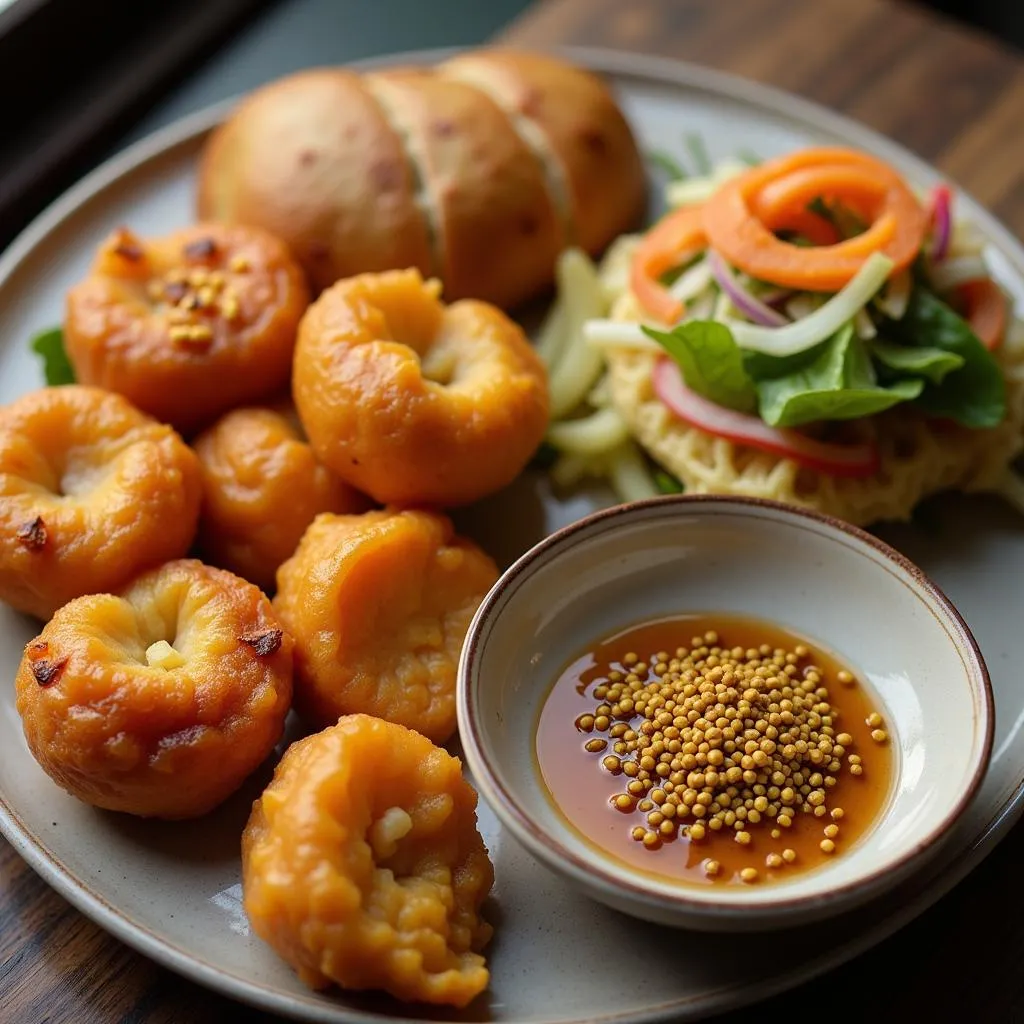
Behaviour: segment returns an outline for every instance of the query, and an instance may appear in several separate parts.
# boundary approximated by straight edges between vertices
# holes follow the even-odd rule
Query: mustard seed
[[[610,796],[612,808],[644,817],[627,827],[633,839],[654,850],[681,834],[695,842],[722,842],[728,834],[740,846],[753,846],[758,828],[777,842],[803,817],[821,819],[822,834],[798,831],[795,838],[833,854],[844,809],[830,805],[844,774],[859,776],[864,772],[861,756],[851,753],[855,735],[842,729],[840,714],[830,702],[830,683],[853,684],[853,674],[819,666],[807,645],[723,646],[715,629],[692,637],[689,645],[659,650],[634,638],[632,647],[597,668],[605,674],[581,689],[594,699],[590,711],[575,718],[586,751],[598,756],[603,770],[621,778],[621,788]],[[867,724],[875,743],[887,742],[881,714],[860,709],[865,699],[858,694],[852,714]],[[776,869],[797,859],[797,845],[779,852],[759,852],[760,868]],[[703,861],[732,879],[759,868],[741,867],[743,855],[733,846],[733,861]],[[201,287],[222,288],[206,281]]]

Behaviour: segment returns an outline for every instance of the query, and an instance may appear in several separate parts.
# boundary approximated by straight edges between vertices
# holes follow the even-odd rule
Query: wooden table
[[[1024,234],[1024,59],[995,42],[890,0],[545,0],[502,33],[502,41],[526,45],[565,43],[611,47],[684,59],[736,72],[804,95],[842,111],[893,137],[951,174],[1019,234]],[[1024,920],[1015,913],[1024,903],[1017,870],[1024,859],[1023,825],[963,884],[919,920],[869,954],[809,986],[764,1005],[767,1020],[783,1019],[797,1006],[831,1021],[947,1021],[969,1016],[979,1022],[1024,1020],[1024,987],[1019,962],[1024,950]],[[271,1017],[246,1010],[165,971],[106,935],[48,889],[6,845],[0,842],[0,1022],[7,1024],[199,1024],[239,1020],[269,1024]],[[743,955],[800,956],[800,950],[770,948],[754,937],[735,940]],[[724,956],[733,956],[730,943],[720,943]]]

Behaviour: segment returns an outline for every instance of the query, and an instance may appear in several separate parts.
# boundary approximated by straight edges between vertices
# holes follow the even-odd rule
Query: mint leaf
[[[57,327],[37,333],[30,342],[31,349],[42,358],[44,375],[47,385],[56,386],[76,383],[75,373],[65,352],[63,328]]]
[[[757,386],[760,416],[770,425],[790,427],[816,421],[854,419],[876,414],[899,403],[915,399],[924,389],[922,380],[901,380],[887,387],[877,385],[874,369],[862,342],[855,336],[852,326],[848,324],[824,343],[815,359],[802,368],[790,374],[759,382]]]
[[[746,371],[742,352],[726,326],[712,321],[691,321],[677,326],[670,332],[659,331],[646,326],[642,328],[647,335],[663,346],[679,367],[686,385],[694,391],[718,405],[744,412],[752,412],[756,408],[757,394],[754,382]]]
[[[961,367],[945,375],[940,383],[928,385],[915,403],[929,414],[950,419],[970,428],[992,428],[1002,422],[1006,414],[1006,385],[1000,366],[962,318],[947,304],[920,284],[915,284],[907,309],[901,320],[887,323],[886,332],[905,345],[913,347],[927,346],[957,355],[964,361]]]
[[[964,357],[954,352],[931,346],[908,346],[876,336],[870,343],[871,354],[879,363],[901,376],[917,376],[926,378],[930,383],[938,384],[950,373],[962,367],[965,362]]]

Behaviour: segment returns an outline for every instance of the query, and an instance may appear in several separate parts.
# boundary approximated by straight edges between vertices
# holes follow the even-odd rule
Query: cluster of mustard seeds
[[[849,734],[839,730],[822,673],[803,644],[788,651],[765,644],[757,648],[721,647],[717,632],[710,631],[671,654],[661,650],[648,665],[633,651],[622,656],[619,670],[611,667],[591,692],[599,705],[575,720],[578,731],[597,734],[584,742],[584,750],[599,756],[604,770],[625,779],[624,791],[611,797],[613,806],[624,813],[644,815],[644,822],[631,829],[632,838],[651,850],[682,836],[695,843],[730,834],[740,846],[750,846],[755,829],[769,829],[772,839],[782,839],[799,814],[823,819],[820,850],[832,855],[838,848],[844,811],[829,798],[842,773],[861,776],[865,768]],[[765,857],[765,867],[777,870],[798,860],[796,851],[787,847]],[[876,743],[888,741],[881,716],[874,712],[867,721]],[[738,872],[742,882],[755,883],[761,874],[753,864]],[[718,875],[721,864],[709,856],[702,865],[708,878]],[[853,685],[853,676],[843,670],[836,675],[840,685]]]
[[[240,313],[239,296],[224,271],[196,264],[195,266],[176,266],[162,276],[151,279],[147,285],[147,292],[153,302],[168,306],[169,334],[172,341],[186,347],[206,348],[212,343],[214,335],[208,317],[218,315],[228,322],[236,320]],[[251,269],[249,261],[241,255],[236,255],[228,262],[231,273],[242,274]],[[185,258],[208,258],[215,250],[209,252],[189,251],[190,247],[186,247]]]

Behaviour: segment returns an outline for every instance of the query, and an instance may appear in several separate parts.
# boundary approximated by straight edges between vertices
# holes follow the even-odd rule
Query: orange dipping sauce
[[[842,855],[877,821],[891,787],[894,757],[877,701],[851,671],[826,652],[778,625],[733,616],[708,614],[668,618],[631,627],[599,641],[564,669],[543,705],[537,729],[536,756],[552,802],[580,835],[609,855],[647,873],[691,884],[762,884],[811,869]]]

